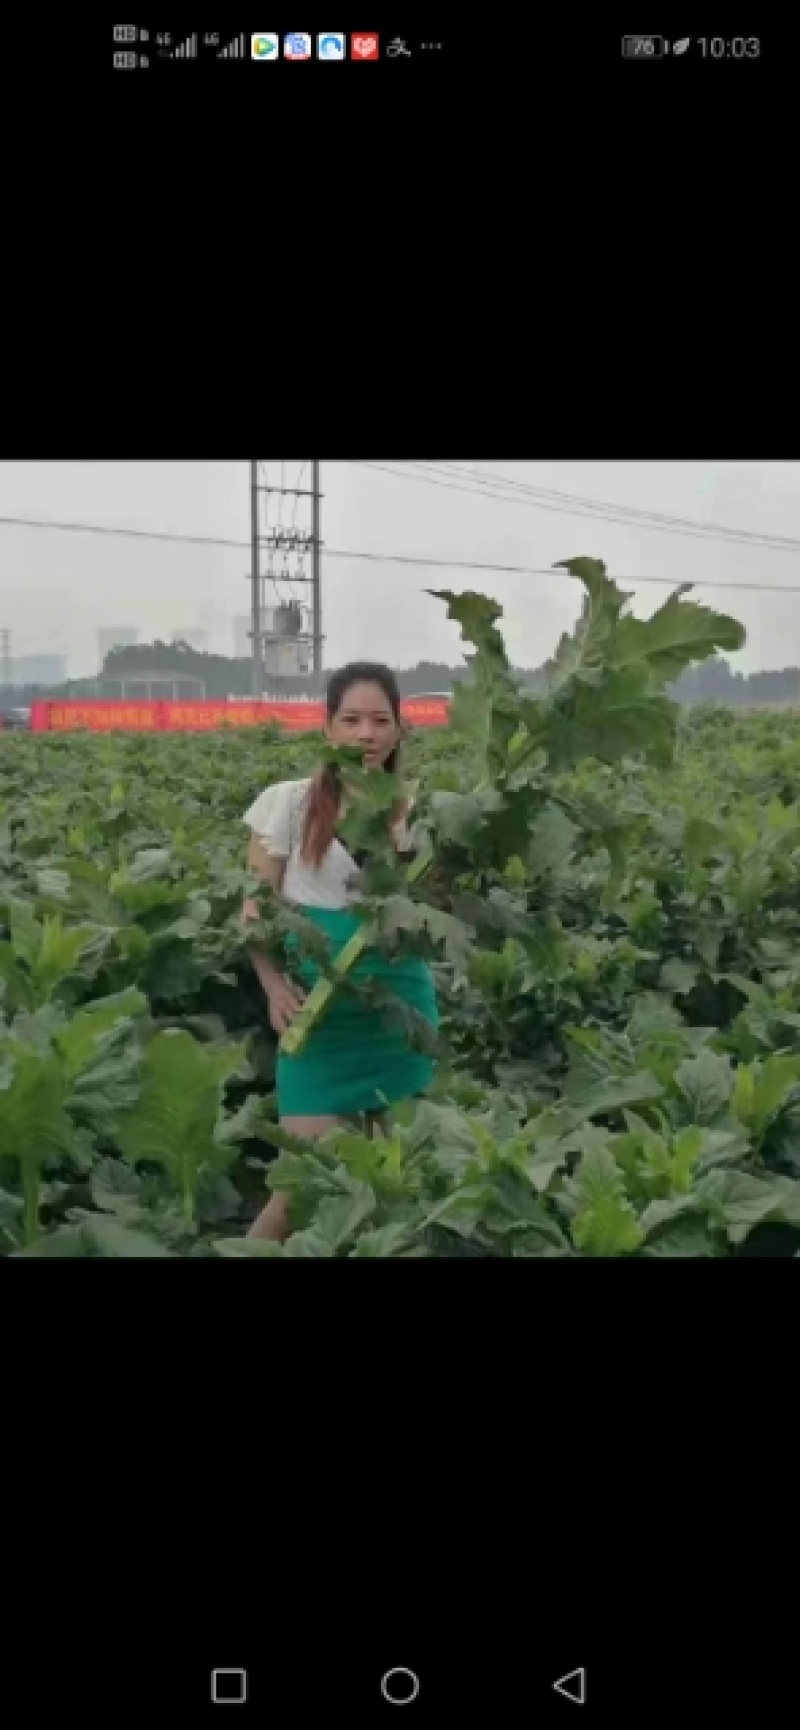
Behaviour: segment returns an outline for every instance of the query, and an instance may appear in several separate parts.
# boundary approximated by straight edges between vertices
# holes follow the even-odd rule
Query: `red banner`
[[[258,713],[260,705],[244,703],[236,704],[212,700],[205,702],[193,700],[184,702],[166,701],[160,705],[162,713],[162,728],[167,731],[180,730],[212,730],[224,725],[252,725],[261,718]]]
[[[141,702],[105,701],[91,699],[84,701],[51,701],[33,706],[35,711],[45,710],[44,720],[32,713],[31,725],[54,731],[85,729],[100,732],[123,729],[136,730],[160,730],[162,704],[152,701]]]
[[[412,698],[401,701],[401,715],[413,725],[447,725],[449,718],[450,698]]]
[[[59,731],[86,729],[96,732],[125,729],[140,731],[210,730],[223,726],[252,726],[275,720],[287,730],[304,732],[322,728],[325,711],[322,702],[193,701],[179,702],[138,701],[106,701],[92,699],[83,701],[56,701],[36,702],[31,707],[31,729]],[[449,698],[408,698],[401,703],[402,716],[414,726],[446,726],[449,716]]]

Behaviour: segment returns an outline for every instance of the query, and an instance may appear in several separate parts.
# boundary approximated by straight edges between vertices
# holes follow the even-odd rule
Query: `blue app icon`
[[[318,35],[317,42],[318,59],[327,61],[344,60],[345,56],[345,33],[325,33]]]
[[[310,58],[311,52],[311,36],[305,33],[290,33],[284,36],[284,58],[288,60],[306,60]]]

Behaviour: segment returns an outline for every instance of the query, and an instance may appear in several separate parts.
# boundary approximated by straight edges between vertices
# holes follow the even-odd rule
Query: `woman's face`
[[[362,747],[365,767],[381,767],[398,744],[400,729],[389,700],[379,685],[371,682],[357,682],[345,692],[336,715],[326,726],[326,735],[332,744]]]

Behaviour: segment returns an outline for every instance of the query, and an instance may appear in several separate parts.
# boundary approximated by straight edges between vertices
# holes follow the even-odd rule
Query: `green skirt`
[[[358,1000],[345,990],[339,989],[300,1054],[290,1056],[278,1051],[276,1082],[279,1116],[331,1115],[348,1116],[379,1109],[423,1092],[430,1084],[436,1067],[432,1058],[412,1048],[402,1027],[392,1026],[378,1008]],[[426,961],[416,956],[393,960],[369,950],[360,957],[347,976],[357,984],[373,980],[425,1017],[435,1031],[440,1023],[433,977]],[[353,913],[305,907],[296,909],[326,933],[332,961],[361,925]],[[315,962],[297,958],[291,966],[291,973],[308,991],[321,974]],[[287,940],[290,956],[298,942],[292,935]]]

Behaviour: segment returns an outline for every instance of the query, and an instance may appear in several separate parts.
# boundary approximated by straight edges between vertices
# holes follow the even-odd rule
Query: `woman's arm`
[[[287,863],[287,859],[269,854],[256,835],[251,835],[247,863],[248,869],[256,874],[279,895],[282,889]],[[249,952],[255,971],[266,993],[283,975],[264,949],[254,943],[249,946]],[[258,918],[258,908],[256,902],[248,898],[243,905],[243,917],[246,921]]]
[[[305,1000],[305,992],[285,975],[264,949],[253,943],[248,948],[253,967],[268,1001],[270,1023],[279,1037],[285,1033]],[[280,894],[284,879],[287,861],[285,857],[270,855],[254,834],[251,839],[248,855],[248,867]],[[245,920],[258,917],[257,903],[247,898],[243,906],[243,916]]]

